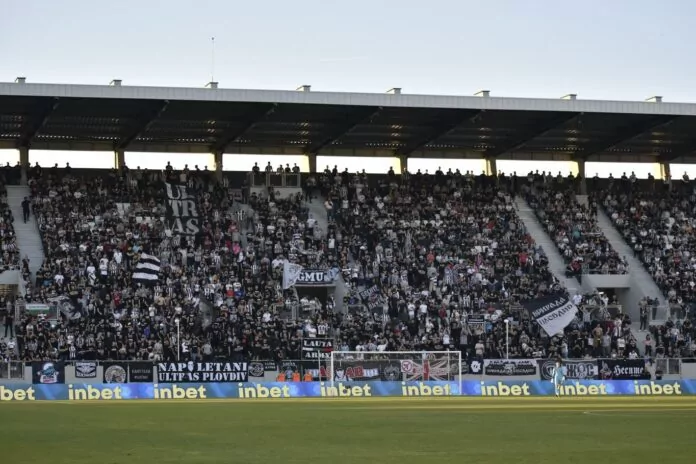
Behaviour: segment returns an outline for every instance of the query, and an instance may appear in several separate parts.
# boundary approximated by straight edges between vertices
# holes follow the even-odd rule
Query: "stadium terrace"
[[[691,163],[696,146],[696,105],[663,102],[659,97],[647,102],[584,101],[574,96],[555,100],[498,98],[487,92],[468,97],[411,95],[396,90],[383,94],[319,93],[306,86],[294,91],[132,87],[116,81],[110,86],[33,84],[21,81],[0,84],[0,148],[19,149],[20,165],[1,169],[4,200],[0,203],[2,316],[0,377],[23,395],[37,386],[44,400],[70,398],[66,384],[95,395],[103,387],[82,385],[131,384],[122,391],[136,399],[155,395],[149,386],[181,383],[184,397],[203,391],[215,398],[250,396],[255,384],[283,397],[362,395],[398,396],[501,395],[549,395],[553,359],[564,358],[569,380],[584,388],[613,395],[653,391],[690,391],[696,339],[692,322],[694,300],[693,180],[670,177],[670,163]],[[92,170],[31,164],[31,150],[113,151],[114,170]],[[212,171],[165,166],[153,171],[125,165],[125,152],[211,153]],[[404,169],[376,175],[317,168],[317,156],[398,157]],[[585,162],[660,163],[663,179],[585,179]],[[223,154],[249,154],[272,155],[309,156],[310,172],[270,164],[247,173],[222,170]],[[577,163],[578,175],[537,173],[509,176],[498,172],[496,160],[566,160]],[[433,169],[432,173],[408,172],[408,158],[485,159],[487,168],[483,175]]]

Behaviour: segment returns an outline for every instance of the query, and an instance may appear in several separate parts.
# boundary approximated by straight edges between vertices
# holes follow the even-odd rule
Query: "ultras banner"
[[[245,362],[231,362],[204,362],[196,363],[192,362],[176,363],[157,363],[157,382],[162,383],[187,382],[246,382],[248,379],[248,364]]]
[[[598,379],[598,368],[596,360],[563,360],[563,364],[566,368],[566,378],[573,380],[583,380]],[[538,360],[540,378],[543,380],[551,380],[556,361],[552,359],[546,359],[544,360]]]
[[[532,376],[537,374],[537,364],[536,360],[530,359],[486,359],[483,364],[484,368],[484,374],[490,376]]]
[[[334,340],[329,338],[302,338],[302,360],[318,360],[322,359],[329,360],[334,346]]]
[[[640,379],[649,379],[650,375],[646,368],[646,364],[644,360],[640,359],[601,359],[597,360],[600,378],[604,380],[617,380]]]
[[[178,235],[199,235],[201,226],[198,210],[198,200],[195,192],[189,190],[187,186],[165,183],[165,192],[167,199],[166,218],[165,222],[167,229]]]
[[[381,381],[363,382],[280,382],[258,383],[201,383],[161,384],[48,384],[35,385],[22,383],[0,384],[0,401],[39,401],[62,400],[79,401],[94,400],[134,400],[138,399],[159,400],[178,399],[182,400],[275,398],[372,397],[498,396],[502,397],[551,396],[555,394],[553,385],[547,381],[500,381],[494,382],[464,381],[460,392],[458,382],[385,382]],[[561,393],[565,396],[671,396],[696,395],[696,380],[666,381],[628,380],[620,381],[572,381],[565,385]]]
[[[550,337],[562,332],[573,320],[578,311],[577,307],[565,296],[560,295],[556,295],[542,298],[538,298],[522,304]]]

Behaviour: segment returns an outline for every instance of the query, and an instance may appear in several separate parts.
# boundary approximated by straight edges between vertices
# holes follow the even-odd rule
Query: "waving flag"
[[[146,284],[153,284],[157,282],[159,278],[158,275],[160,271],[160,259],[152,255],[142,252],[140,258],[136,266],[132,277],[134,282]]]

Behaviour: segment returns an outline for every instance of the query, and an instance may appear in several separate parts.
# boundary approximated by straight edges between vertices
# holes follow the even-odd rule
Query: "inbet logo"
[[[35,392],[32,386],[25,389],[20,388],[14,389],[0,385],[0,401],[36,401]]]

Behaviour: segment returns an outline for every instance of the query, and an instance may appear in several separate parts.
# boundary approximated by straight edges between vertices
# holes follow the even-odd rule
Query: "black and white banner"
[[[561,295],[549,296],[551,297],[539,298],[522,304],[530,313],[532,318],[536,320],[539,324],[549,336],[553,336],[563,332],[563,330],[573,321],[579,309],[566,297]]]
[[[602,380],[625,380],[650,379],[651,375],[645,368],[646,364],[643,359],[598,359],[597,363],[599,371],[599,375]]]
[[[563,365],[566,369],[566,378],[573,380],[594,380],[598,379],[598,368],[596,360],[563,360]],[[543,359],[538,361],[540,378],[543,380],[552,380],[553,372],[557,361],[553,359]]]
[[[277,365],[275,361],[264,360],[266,361],[252,361],[248,363],[248,371],[250,377],[264,377],[267,372],[273,372],[277,370]]]
[[[142,252],[135,267],[132,278],[134,282],[149,284],[153,284],[157,282],[159,278],[160,266],[160,259],[152,255]]]
[[[74,374],[76,378],[97,378],[97,362],[74,362]]]
[[[367,306],[368,309],[373,310],[381,308],[385,305],[385,300],[382,294],[380,289],[377,285],[373,285],[373,286],[367,289],[360,291],[359,293],[363,303]]]
[[[246,382],[248,379],[248,366],[247,362],[209,362],[195,363],[191,361],[183,363],[158,363],[157,368],[157,382],[162,383],[201,382]]]
[[[103,383],[117,383],[122,384],[128,382],[128,363],[112,362],[103,363]]]
[[[334,286],[340,272],[339,268],[333,268],[331,269],[303,269],[298,273],[297,278],[294,284],[296,286]]]
[[[129,382],[148,383],[152,383],[154,380],[154,364],[150,362],[129,362],[128,365]]]
[[[485,359],[483,363],[484,374],[490,376],[532,376],[537,375],[537,361],[532,359]]]
[[[302,341],[302,360],[309,360],[330,359],[334,346],[334,340],[325,338],[304,338]]]
[[[473,333],[485,331],[485,317],[482,315],[469,315],[466,321],[469,328]]]
[[[178,185],[169,183],[165,183],[167,202],[167,209],[165,225],[168,230],[171,230],[172,234],[185,235],[198,235],[201,229],[201,225],[197,207],[197,196],[188,189],[185,185]]]

